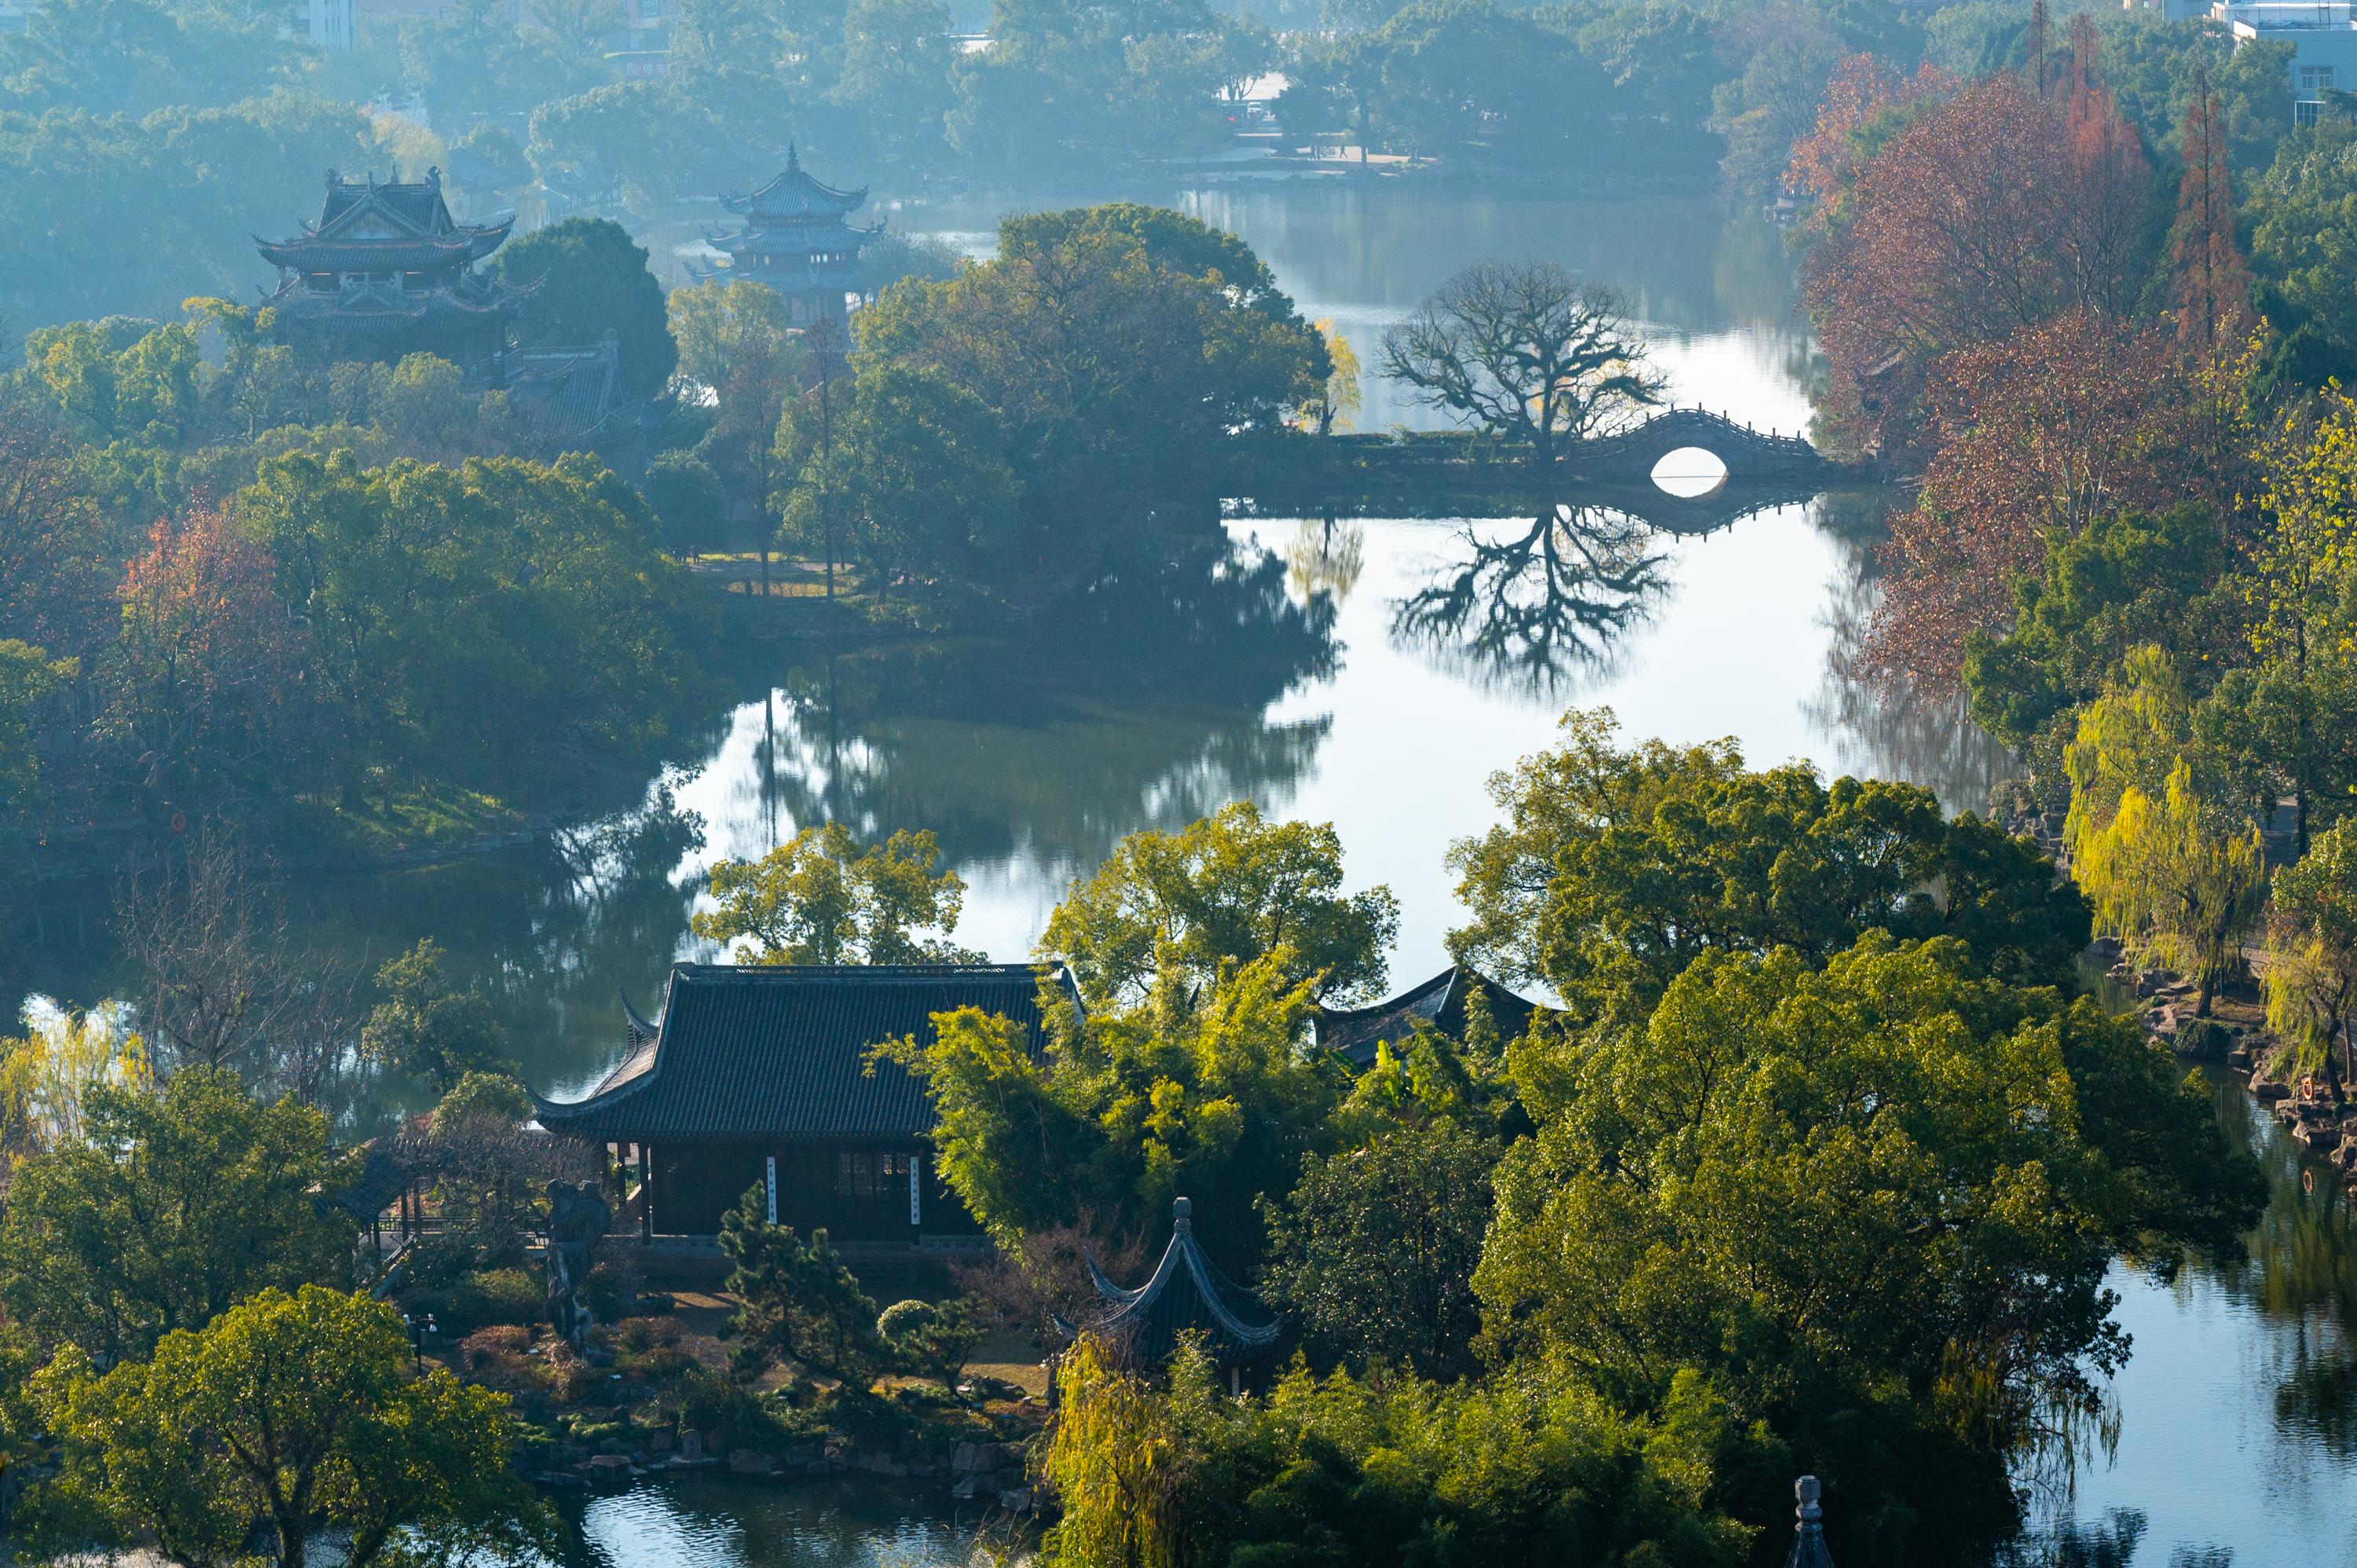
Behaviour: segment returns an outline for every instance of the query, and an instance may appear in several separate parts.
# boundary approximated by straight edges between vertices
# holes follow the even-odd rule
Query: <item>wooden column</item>
[[[639,1166],[640,1209],[640,1234],[642,1242],[651,1241],[653,1232],[651,1171],[651,1152],[649,1144],[641,1142],[635,1145]]]

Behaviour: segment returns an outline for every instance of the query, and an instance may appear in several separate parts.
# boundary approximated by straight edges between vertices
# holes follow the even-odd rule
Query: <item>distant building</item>
[[[2158,14],[2167,21],[2173,22],[2205,19],[2210,16],[2213,0],[2122,0],[2122,9],[2129,11],[2146,10]]]
[[[707,236],[708,242],[726,256],[725,266],[714,274],[726,281],[753,281],[766,285],[786,298],[791,323],[807,327],[823,319],[844,320],[863,288],[862,252],[882,226],[860,227],[849,218],[866,199],[866,187],[849,191],[827,186],[802,169],[797,150],[791,146],[786,169],[751,196],[723,196],[723,204],[744,220],[742,228]]]
[[[31,15],[38,7],[23,0],[0,0],[0,37],[24,34],[28,30]]]
[[[766,1219],[803,1230],[823,1226],[855,1272],[892,1272],[987,1247],[978,1224],[940,1178],[932,1159],[933,1105],[923,1082],[895,1063],[867,1061],[873,1047],[906,1036],[931,1037],[935,1015],[970,1005],[1016,1021],[1043,1048],[1039,970],[1030,965],[739,966],[681,963],[673,966],[664,1008],[655,1022],[629,1014],[628,1055],[585,1099],[567,1103],[538,1101],[537,1120],[548,1131],[627,1150],[646,1178],[637,1213],[642,1236],[712,1239],[748,1188],[761,1189]],[[1052,977],[1078,1003],[1068,973]]]
[[[1378,1045],[1388,1042],[1401,1054],[1421,1028],[1427,1028],[1461,1044],[1474,995],[1480,996],[1500,1040],[1512,1040],[1524,1033],[1536,1008],[1532,1003],[1468,968],[1453,967],[1383,1002],[1361,1008],[1321,1010],[1315,1022],[1316,1041],[1320,1050],[1341,1055],[1354,1071],[1362,1072],[1375,1065]]]
[[[416,351],[435,354],[473,372],[481,371],[506,346],[509,328],[527,291],[481,275],[476,267],[505,241],[514,221],[511,214],[491,224],[461,225],[455,222],[444,199],[438,168],[417,183],[347,179],[328,170],[321,217],[300,235],[280,242],[256,241],[261,255],[280,272],[280,286],[263,302],[277,313],[279,335],[307,361],[395,360]]]
[[[2216,0],[2207,15],[2227,27],[2238,48],[2248,40],[2288,42],[2294,50],[2289,70],[2295,125],[2313,124],[2330,91],[2357,88],[2357,16],[2348,0]]]
[[[315,46],[332,52],[348,52],[355,47],[358,34],[358,0],[306,0],[305,15],[307,38]]]
[[[484,224],[460,224],[449,213],[438,169],[429,169],[424,181],[378,183],[371,175],[353,181],[328,170],[321,217],[292,240],[256,242],[262,256],[280,270],[280,285],[262,302],[275,313],[276,333],[309,366],[355,361],[395,362],[410,354],[429,353],[460,367],[475,392],[504,392],[538,445],[552,452],[594,450],[627,478],[642,470],[652,409],[620,389],[619,338],[609,328],[594,346],[519,349],[511,344],[511,328],[537,285],[520,286],[483,275],[476,268],[507,239],[514,221],[512,212]]]

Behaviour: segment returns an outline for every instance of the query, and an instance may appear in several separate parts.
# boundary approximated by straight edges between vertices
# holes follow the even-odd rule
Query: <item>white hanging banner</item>
[[[778,1220],[778,1180],[776,1157],[772,1155],[767,1158],[766,1182],[767,1222],[774,1226]]]
[[[913,1226],[920,1224],[920,1186],[921,1155],[911,1155],[909,1159],[909,1223]]]

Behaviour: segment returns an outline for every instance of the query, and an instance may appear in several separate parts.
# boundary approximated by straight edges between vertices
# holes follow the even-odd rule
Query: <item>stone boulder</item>
[[[774,1456],[766,1452],[748,1449],[736,1449],[727,1455],[727,1467],[732,1474],[746,1476],[765,1476],[773,1474],[778,1466]]]

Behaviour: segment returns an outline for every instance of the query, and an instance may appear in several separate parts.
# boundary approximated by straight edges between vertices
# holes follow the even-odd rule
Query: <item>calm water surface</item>
[[[1737,737],[1755,766],[1789,760],[1927,783],[1953,808],[1981,805],[2004,759],[1947,714],[1893,710],[1844,674],[1872,593],[1870,548],[1889,498],[1851,494],[1758,514],[1698,538],[1653,532],[1627,517],[1582,511],[1554,519],[1234,521],[1220,569],[1124,584],[1023,639],[869,648],[826,656],[786,646],[740,656],[736,704],[707,718],[641,804],[532,848],[431,869],[306,883],[298,917],[327,946],[375,963],[431,933],[491,987],[535,1085],[560,1093],[591,1083],[620,1052],[619,992],[652,1006],[670,961],[701,952],[685,929],[701,870],[716,857],[758,854],[809,822],[839,817],[864,832],[930,827],[970,888],[961,939],[1004,960],[1027,957],[1052,904],[1127,831],[1179,825],[1232,799],[1338,825],[1354,884],[1388,883],[1403,905],[1394,981],[1435,972],[1455,912],[1447,846],[1493,821],[1485,779],[1548,742],[1565,708],[1609,703],[1631,739]],[[2346,1337],[2357,1265],[2340,1197],[2303,1194],[2286,1144],[2228,1091],[2220,1113],[2268,1153],[2277,1199],[2244,1266],[2159,1284],[2124,1272],[2115,1282],[2136,1355],[2118,1381],[2119,1444],[2078,1467],[2074,1490],[2040,1496],[2039,1560],[2162,1565],[2357,1563],[2357,1421]],[[1573,201],[1297,190],[1198,199],[1195,210],[1250,240],[1310,317],[1330,319],[1371,365],[1381,332],[1458,267],[1486,258],[1554,258],[1625,290],[1677,397],[1770,429],[1805,426],[1808,361],[1780,236],[1698,200]],[[856,1500],[737,1487],[719,1479],[601,1499],[582,1520],[598,1563],[826,1565],[957,1561],[964,1537],[920,1499]],[[112,983],[89,893],[55,905],[21,981],[86,1003]],[[907,210],[902,224],[984,245],[999,209],[981,205]],[[1361,428],[1430,421],[1370,378]]]

